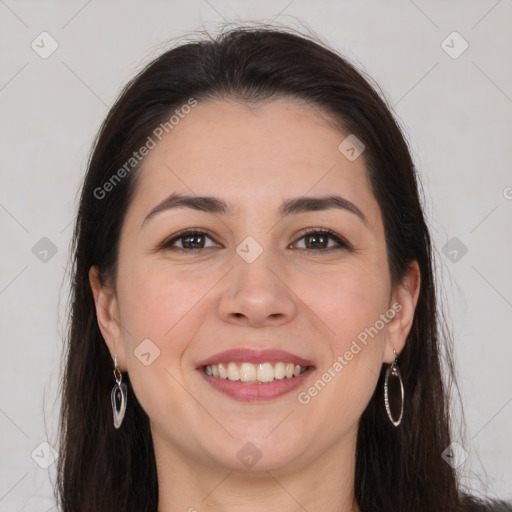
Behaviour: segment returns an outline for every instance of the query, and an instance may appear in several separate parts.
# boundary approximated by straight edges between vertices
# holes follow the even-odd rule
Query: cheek
[[[318,276],[313,280],[304,280],[299,296],[309,298],[305,302],[317,318],[315,324],[321,328],[324,335],[324,354],[317,378],[321,380],[316,389],[304,390],[307,394],[304,400],[321,393],[322,397],[316,404],[323,403],[326,408],[331,404],[344,404],[342,408],[336,406],[328,413],[338,421],[361,414],[373,392],[380,372],[385,344],[387,324],[392,317],[386,318],[389,307],[390,281],[385,265],[372,265],[364,264],[355,264],[326,275]]]
[[[127,358],[127,367],[133,389],[141,405],[151,419],[158,424],[166,424],[169,433],[176,435],[185,435],[181,430],[188,424],[199,421],[193,414],[200,415],[201,411],[196,411],[191,405],[190,395],[183,389],[185,385],[181,366],[186,352],[204,320],[208,293],[219,279],[216,275],[172,269],[153,262],[152,266],[136,265],[119,269],[119,295],[124,298],[121,307],[123,323],[123,337]],[[169,411],[189,411],[191,418],[185,419],[183,423],[168,421]]]
[[[127,366],[132,386],[142,406],[153,419],[161,416],[163,403],[168,405],[167,411],[181,403],[186,404],[188,397],[182,392],[183,378],[182,365],[188,348],[201,326],[205,316],[204,306],[208,299],[208,293],[218,280],[218,276],[181,270],[171,270],[167,267],[153,263],[151,267],[132,265],[119,270],[119,296],[123,298],[120,304],[123,337]]]
[[[305,302],[318,317],[321,321],[315,323],[324,325],[327,338],[332,340],[333,347],[338,352],[345,351],[352,340],[356,339],[359,334],[374,325],[381,315],[387,311],[390,291],[390,283],[386,270],[366,265],[347,265],[347,266],[311,279],[303,279],[299,295],[305,298]]]
[[[181,271],[153,263],[152,267],[133,266],[126,272],[131,276],[124,281],[124,288],[120,290],[120,295],[127,298],[122,305],[123,316],[129,339],[135,344],[145,338],[153,339],[157,344],[162,345],[165,340],[172,339],[178,341],[177,337],[173,336],[173,331],[179,331],[182,327],[187,322],[208,292],[215,284],[218,278],[210,273],[205,272]]]
[[[382,364],[383,351],[385,347],[386,325],[380,318],[386,313],[388,306],[388,287],[385,280],[379,279],[367,271],[358,273],[353,267],[350,272],[326,279],[322,287],[308,289],[303,291],[310,299],[308,304],[322,322],[317,321],[317,325],[325,323],[324,349],[321,364],[317,369],[315,380],[306,388],[300,390],[299,403],[315,413],[305,417],[306,428],[323,430],[322,426],[317,425],[314,417],[323,417],[326,424],[337,425],[342,429],[356,422],[366,407],[375,389]],[[332,435],[338,435],[338,431],[334,428]],[[326,443],[333,440],[327,435]]]

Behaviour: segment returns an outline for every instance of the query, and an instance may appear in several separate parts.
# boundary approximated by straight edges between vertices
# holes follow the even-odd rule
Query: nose
[[[223,321],[234,324],[254,327],[275,326],[287,323],[297,314],[297,304],[294,294],[286,283],[286,276],[276,263],[264,256],[265,252],[255,261],[249,264],[241,259],[235,263],[235,267],[228,275],[219,305],[219,315]]]

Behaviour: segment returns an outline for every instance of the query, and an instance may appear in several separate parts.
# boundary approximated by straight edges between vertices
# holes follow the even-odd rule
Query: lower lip
[[[266,383],[248,383],[240,381],[233,381],[207,375],[202,369],[198,369],[202,376],[213,388],[222,393],[227,395],[236,400],[248,402],[254,402],[271,400],[282,396],[294,390],[304,384],[305,380],[314,370],[311,366],[302,374],[297,377],[285,378]]]

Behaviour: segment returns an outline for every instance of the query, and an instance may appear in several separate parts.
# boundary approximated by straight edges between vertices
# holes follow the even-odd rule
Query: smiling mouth
[[[263,384],[272,382],[276,380],[292,379],[300,376],[308,370],[311,366],[303,366],[292,363],[280,362],[273,363],[267,362],[256,364],[245,362],[240,363],[232,362],[226,363],[210,364],[202,366],[203,371],[209,376],[216,378],[244,383],[256,383]]]

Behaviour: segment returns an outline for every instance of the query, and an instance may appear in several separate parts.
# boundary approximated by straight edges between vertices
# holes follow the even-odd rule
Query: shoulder
[[[462,505],[461,512],[512,512],[512,503],[503,501],[492,500],[488,500],[477,498],[473,496],[465,495],[462,500]]]

